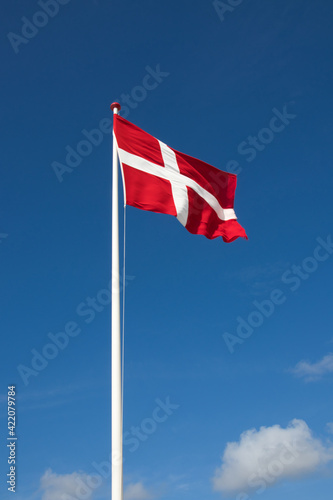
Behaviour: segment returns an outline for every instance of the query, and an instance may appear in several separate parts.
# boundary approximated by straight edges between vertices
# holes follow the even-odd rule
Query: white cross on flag
[[[245,231],[238,222],[234,210],[234,197],[237,179],[236,175],[224,172],[204,162],[174,150],[136,126],[118,115],[114,115],[114,132],[117,143],[118,154],[122,168],[124,182],[125,200],[127,205],[154,212],[174,215],[190,233],[203,235],[210,239],[221,236],[225,242],[230,242],[239,237],[247,238]]]

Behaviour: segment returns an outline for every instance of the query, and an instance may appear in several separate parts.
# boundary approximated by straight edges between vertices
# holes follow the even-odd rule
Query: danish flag
[[[224,172],[204,162],[175,150],[160,141],[125,119],[116,114],[114,118],[114,131],[118,153],[122,169],[126,204],[144,210],[176,216],[179,221],[190,233],[203,235],[210,239],[221,236],[225,242],[230,242],[240,237],[247,238],[244,228],[237,222],[234,210],[234,197],[237,179],[236,175]]]

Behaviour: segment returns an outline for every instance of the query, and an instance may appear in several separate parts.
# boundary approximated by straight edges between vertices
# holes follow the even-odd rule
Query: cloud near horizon
[[[95,475],[91,476],[82,472],[75,472],[68,474],[56,474],[49,468],[40,479],[40,489],[42,492],[41,500],[83,500],[92,500],[94,491],[101,485],[102,479]],[[142,482],[128,484],[124,490],[124,500],[153,500],[153,495],[145,487]]]
[[[141,482],[136,482],[138,483],[133,483],[126,486],[124,490],[124,500],[150,500],[153,498],[151,493],[147,490]]]
[[[306,361],[301,361],[290,371],[298,377],[304,377],[306,382],[312,381],[316,381],[320,379],[325,375],[333,372],[333,353],[330,353],[325,356],[319,361],[312,364]]]
[[[93,477],[81,472],[74,472],[70,474],[56,474],[50,469],[48,469],[41,478],[40,483],[40,489],[43,491],[42,496],[42,500],[74,500],[84,498],[87,500],[91,500],[94,489],[87,486],[87,481],[89,485]]]
[[[293,419],[286,428],[276,425],[269,427],[261,427],[258,432],[255,428],[242,433],[238,442],[229,442],[226,447],[222,459],[222,465],[216,469],[213,481],[214,490],[231,496],[241,492],[237,499],[242,500],[249,498],[245,492],[254,491],[259,494],[278,482],[286,479],[294,480],[310,474],[318,470],[323,465],[333,460],[333,448],[328,448],[323,445],[320,440],[314,438],[308,426],[303,420]]]

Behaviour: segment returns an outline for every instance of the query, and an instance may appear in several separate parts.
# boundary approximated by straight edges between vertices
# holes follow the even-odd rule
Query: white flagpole
[[[112,351],[111,358],[111,406],[112,430],[111,435],[112,487],[111,496],[112,500],[122,500],[123,496],[123,462],[122,429],[122,408],[121,365],[121,343],[120,310],[119,255],[119,227],[118,204],[118,157],[116,140],[113,135],[113,155],[112,178],[112,281],[112,293],[111,324],[112,336],[111,347]],[[117,114],[121,107],[117,102],[111,104],[113,115]]]

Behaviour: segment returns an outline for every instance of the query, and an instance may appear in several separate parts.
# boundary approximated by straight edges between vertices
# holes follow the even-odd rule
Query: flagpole
[[[112,484],[111,493],[111,500],[122,500],[123,496],[123,457],[122,434],[122,408],[121,365],[121,343],[120,310],[119,255],[119,225],[118,202],[118,161],[117,146],[115,136],[113,135],[112,188],[112,290],[111,327],[111,406],[111,417],[112,421],[111,438]],[[118,114],[121,107],[119,103],[113,102],[110,107],[114,115]]]

